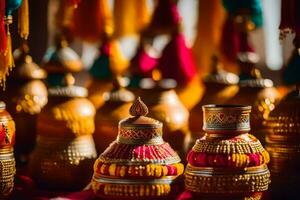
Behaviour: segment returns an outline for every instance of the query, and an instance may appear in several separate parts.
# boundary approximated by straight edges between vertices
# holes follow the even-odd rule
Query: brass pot
[[[271,161],[270,164],[270,168],[272,175],[272,183],[271,192],[272,198],[281,199],[293,199],[298,198],[298,192],[300,181],[300,175],[299,171],[300,163],[299,159],[300,155],[300,107],[300,93],[298,88],[287,95],[280,101],[276,107],[270,114],[268,118],[265,122],[269,130],[266,137],[266,147],[270,154]]]
[[[94,121],[95,109],[92,103],[85,98],[87,95],[87,89],[73,85],[75,80],[69,73],[65,77],[66,86],[55,87],[49,89],[49,101],[47,105],[38,116],[37,129],[37,144],[35,150],[33,151],[29,165],[30,172],[33,178],[38,183],[38,187],[59,190],[71,190],[82,189],[89,181],[92,175],[93,162],[96,157],[96,152],[92,135],[94,131]]]
[[[0,159],[0,199],[4,199],[8,198],[12,191],[14,186],[14,177],[16,170],[15,166],[15,162],[13,150],[13,146],[15,142],[15,124],[11,116],[5,109],[5,103],[1,101],[0,104]]]
[[[142,102],[140,98],[137,98],[132,105],[129,110],[131,116],[121,120],[118,126],[118,134],[116,138],[97,159],[94,166],[94,175],[91,184],[94,192],[99,196],[105,199],[109,199],[126,198],[131,199],[135,198],[142,199],[152,198],[160,199],[169,195],[174,185],[175,179],[183,173],[183,164],[180,163],[180,158],[168,143],[164,141],[162,137],[163,133],[162,127],[162,123],[152,118],[146,117],[148,110],[147,106]]]
[[[114,85],[113,89],[109,92],[104,93],[104,97],[105,102],[103,106],[97,110],[95,120],[95,132],[93,135],[96,147],[98,154],[102,153],[109,144],[116,138],[117,134],[118,124],[120,120],[125,118],[129,116],[129,112],[128,111],[134,99],[134,94],[123,87],[122,79],[119,77],[114,80],[113,86]]]
[[[263,121],[267,119],[269,114],[275,107],[278,102],[280,96],[278,91],[273,85],[273,81],[269,79],[262,78],[259,70],[254,67],[255,62],[248,60],[244,61],[243,59],[251,59],[249,58],[240,58],[240,65],[242,72],[240,75],[239,90],[237,94],[231,99],[227,102],[233,104],[250,105],[252,106],[251,123],[251,129],[250,133],[254,134],[264,145],[265,141],[265,135],[267,128],[263,125]],[[244,55],[251,57],[251,52],[249,55]]]
[[[267,190],[270,182],[270,173],[267,167],[269,160],[269,154],[262,146],[260,142],[253,136],[247,133],[250,131],[250,116],[251,106],[227,105],[205,105],[203,108],[203,129],[206,133],[202,138],[198,139],[187,157],[188,163],[185,173],[185,186],[187,190],[206,196],[223,198],[222,196],[243,199],[261,193]],[[260,200],[261,194],[255,198]]]
[[[140,95],[148,106],[150,111],[148,116],[155,118],[163,123],[164,135],[164,139],[171,144],[172,147],[182,156],[184,155],[183,146],[183,142],[186,135],[189,134],[188,120],[189,114],[188,110],[186,109],[179,99],[174,89],[175,85],[174,80],[170,79],[164,79],[158,82],[153,82],[152,79],[143,79],[141,83],[142,91],[141,89]]]
[[[48,100],[48,96],[47,89],[43,81],[47,76],[46,72],[33,62],[31,57],[28,53],[28,48],[26,45],[21,47],[21,49],[16,50],[15,54],[15,58],[16,68],[12,73],[8,80],[7,90],[5,91],[4,98],[7,103],[7,107],[10,111],[15,120],[17,130],[16,139],[18,141],[15,146],[15,153],[17,165],[27,164],[28,160],[28,156],[33,149],[35,144],[36,134],[36,125],[37,115],[46,104]]]

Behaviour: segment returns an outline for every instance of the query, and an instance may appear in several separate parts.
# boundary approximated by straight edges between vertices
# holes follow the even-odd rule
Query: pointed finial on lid
[[[146,116],[148,113],[148,108],[141,99],[139,96],[133,103],[129,110],[130,114],[131,115],[136,117],[137,116]]]

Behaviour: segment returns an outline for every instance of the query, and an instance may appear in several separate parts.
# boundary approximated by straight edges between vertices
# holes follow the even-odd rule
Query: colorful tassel
[[[129,60],[128,60],[123,56],[120,48],[119,43],[117,40],[110,40],[112,41],[107,41],[102,44],[100,51],[100,55],[95,61],[90,71],[93,76],[97,79],[111,79],[114,75],[118,74],[122,74],[127,68],[129,65]]]
[[[20,37],[26,40],[27,40],[29,33],[29,9],[28,0],[23,0],[22,3],[22,4],[19,10],[18,17],[18,31],[20,35]]]
[[[151,22],[148,28],[149,32],[154,33],[172,33],[173,31],[178,29],[178,26],[181,20],[181,18],[177,8],[177,6],[174,0],[159,0],[154,12],[153,15]]]
[[[13,55],[12,52],[12,47],[11,36],[9,30],[9,26],[7,23],[6,46],[7,44],[7,47],[5,53],[0,54],[0,60],[1,58],[0,65],[1,71],[0,84],[3,88],[4,90],[5,88],[6,77],[11,69],[15,66],[14,61]]]
[[[5,25],[5,0],[1,0],[0,3],[0,54],[4,54],[6,52],[7,48],[7,44]],[[0,63],[2,60],[1,58]],[[1,62],[0,65],[1,67]]]
[[[172,78],[176,80],[179,85],[184,85],[190,82],[197,75],[196,66],[194,62],[191,49],[186,46],[186,43],[183,34],[179,33],[179,34],[174,35],[170,42],[169,43],[165,48],[163,51],[162,56],[159,61],[158,66],[162,74],[162,77],[167,78]]]
[[[86,1],[80,1],[77,8],[74,13],[74,34],[82,39],[90,42],[94,42],[100,39],[101,36],[106,35],[111,35],[113,32],[113,27],[112,14],[111,10],[109,6],[108,0],[92,0]]]
[[[217,52],[220,44],[220,40],[222,32],[222,28],[224,23],[225,17],[225,11],[221,1],[219,0],[212,0],[208,4],[206,0],[199,0],[199,14],[198,19],[197,36],[193,48],[193,54],[199,70],[204,74],[210,73],[210,68],[212,65],[212,61],[211,57]]]
[[[127,35],[131,35],[136,34],[142,30],[149,22],[150,18],[150,15],[148,9],[147,0],[126,0],[128,1],[120,0],[115,0],[114,3],[114,15],[115,31],[114,35],[117,37],[121,37]]]

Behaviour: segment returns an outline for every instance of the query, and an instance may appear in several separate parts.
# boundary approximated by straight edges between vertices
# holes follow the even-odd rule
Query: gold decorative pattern
[[[206,153],[225,154],[233,154],[237,153],[240,154],[261,153],[265,151],[262,145],[259,140],[255,140],[251,142],[246,141],[242,141],[216,140],[210,140],[198,139],[193,147],[193,151],[196,152]],[[250,133],[248,135],[251,137]]]
[[[270,182],[270,173],[266,165],[264,165],[257,167],[249,167],[246,169],[244,169],[239,172],[235,170],[230,171],[230,169],[222,169],[218,170],[214,168],[194,167],[188,164],[185,174],[185,185],[188,190],[195,192],[203,193],[226,194],[248,193],[253,192],[261,192],[267,190]]]
[[[13,149],[11,148],[6,151],[0,150],[0,194],[0,198],[7,198],[8,195],[12,192],[14,184],[14,176],[16,172],[15,165],[15,160],[13,154]]]
[[[147,107],[141,99],[139,96],[133,103],[132,106],[131,106],[129,111],[130,115],[135,116],[146,116],[148,113],[149,112]]]
[[[237,106],[234,105],[230,107],[229,106],[221,107],[223,106],[213,105],[206,105],[208,106],[203,106],[204,115],[203,126],[203,130],[206,131],[220,131],[224,132],[229,131],[239,131],[246,132],[250,130],[250,117],[251,107]]]

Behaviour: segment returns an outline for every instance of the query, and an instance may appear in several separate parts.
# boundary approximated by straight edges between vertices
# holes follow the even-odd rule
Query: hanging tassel
[[[167,78],[172,78],[176,80],[179,86],[180,85],[185,85],[188,83],[197,75],[196,66],[194,62],[191,49],[186,46],[185,40],[183,34],[179,33],[179,34],[174,35],[170,42],[169,43],[165,48],[162,53],[162,56],[159,61],[158,66],[162,74],[162,77]]]
[[[148,28],[148,32],[156,34],[157,33],[172,33],[175,29],[176,31],[181,20],[181,18],[177,8],[177,6],[174,0],[159,0],[158,3],[157,7],[156,7],[150,24]]]
[[[7,28],[6,41],[7,47],[6,51],[2,54],[0,56],[0,60],[1,58],[0,64],[1,70],[0,84],[3,88],[5,91],[5,85],[6,77],[11,69],[15,66],[12,51],[12,47],[11,36],[9,30],[9,26],[7,23]]]
[[[147,3],[147,0],[126,0],[128,1],[120,0],[115,0],[114,3],[114,15],[115,31],[114,35],[117,37],[121,37],[127,35],[131,35],[136,34],[144,28],[148,23],[150,19],[149,14]]]
[[[12,50],[12,44],[11,35],[9,31],[9,25],[7,25],[7,51],[5,57],[6,55],[6,61],[7,69],[10,70],[15,66]]]
[[[74,12],[74,35],[79,37],[84,40],[90,42],[94,42],[98,40],[104,34],[111,35],[113,31],[113,26],[111,10],[109,6],[108,0],[91,0],[87,1],[85,0],[79,2],[78,7]]]
[[[20,8],[18,14],[18,31],[20,35],[20,37],[26,40],[27,40],[29,33],[29,9],[28,0],[23,0]]]
[[[121,51],[119,42],[117,40],[113,40],[112,42],[111,40],[111,47],[109,60],[110,62],[110,67],[113,73],[118,75],[122,74],[126,70],[129,65],[129,60],[125,58]]]
[[[210,72],[210,68],[212,65],[212,61],[211,57],[216,53],[219,47],[220,40],[222,33],[222,29],[225,19],[225,11],[221,1],[219,0],[212,0],[208,4],[206,0],[199,0],[199,4],[198,8],[199,12],[198,19],[197,36],[193,48],[193,53],[198,69],[203,73],[201,74],[206,74]]]
[[[7,46],[6,41],[7,41],[6,37],[5,24],[4,15],[5,17],[5,0],[1,0],[0,3],[0,54],[2,54],[6,52]],[[2,60],[1,58],[0,63]],[[1,67],[1,62],[0,65]]]

